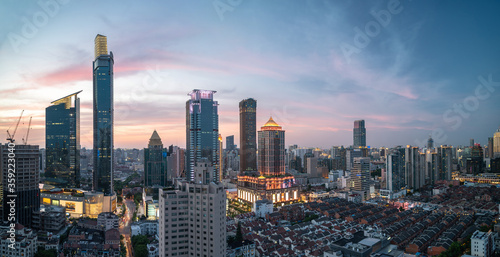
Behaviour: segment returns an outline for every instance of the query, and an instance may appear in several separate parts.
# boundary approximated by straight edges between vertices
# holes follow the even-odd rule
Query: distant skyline
[[[92,148],[92,62],[94,58],[94,38],[98,33],[107,36],[108,50],[114,53],[114,148],[145,148],[154,129],[161,135],[164,144],[185,147],[185,104],[192,89],[215,90],[214,100],[219,101],[219,131],[223,138],[233,134],[239,143],[239,101],[252,97],[258,102],[256,127],[261,127],[271,117],[286,130],[286,145],[328,148],[334,145],[353,145],[352,127],[355,120],[365,119],[368,146],[426,145],[429,134],[434,133],[434,145],[469,145],[470,137],[483,146],[500,126],[500,33],[499,1],[470,2],[466,1],[292,1],[192,1],[188,3],[173,1],[157,1],[149,5],[138,2],[103,2],[96,6],[87,2],[44,0],[37,2],[3,1],[0,6],[0,133],[5,143],[6,133],[24,108],[24,117],[15,136],[19,144],[26,133],[29,117],[33,116],[29,143],[45,147],[45,109],[52,101],[80,90],[81,124],[81,147]]]

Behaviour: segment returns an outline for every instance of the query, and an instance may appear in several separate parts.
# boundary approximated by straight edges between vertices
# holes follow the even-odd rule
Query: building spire
[[[153,131],[155,132],[153,132],[148,145],[152,146],[157,145],[162,145],[162,143],[161,139],[156,130]]]

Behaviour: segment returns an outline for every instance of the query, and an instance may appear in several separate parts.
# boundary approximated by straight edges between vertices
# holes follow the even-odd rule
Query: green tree
[[[241,226],[241,222],[238,222],[238,225],[236,233],[236,238],[235,238],[237,242],[239,242],[243,241],[243,238]]]
[[[137,257],[148,257],[147,245],[143,244],[141,244],[134,247],[134,256]]]
[[[40,247],[38,247],[38,249],[34,256],[37,257],[57,257],[57,251],[55,249],[45,250],[44,248]]]

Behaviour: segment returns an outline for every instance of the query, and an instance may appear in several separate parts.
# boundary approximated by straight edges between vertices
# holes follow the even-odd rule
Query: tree
[[[45,250],[44,248],[40,247],[38,247],[38,249],[34,256],[37,257],[57,257],[57,251],[55,249]]]
[[[404,209],[401,205],[401,207],[399,207],[399,211],[402,212],[404,211]]]
[[[134,247],[134,256],[137,257],[148,257],[148,253],[147,246],[145,244],[141,244],[139,245]]]
[[[243,237],[241,227],[241,222],[238,222],[238,225],[236,233],[236,241],[239,242],[243,241]]]

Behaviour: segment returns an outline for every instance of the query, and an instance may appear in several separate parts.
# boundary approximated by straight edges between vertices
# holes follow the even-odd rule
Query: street
[[[124,199],[124,204],[126,207],[126,212],[124,217],[123,218],[122,222],[120,222],[120,229],[119,227],[120,234],[124,236],[125,246],[127,249],[127,257],[133,257],[132,245],[131,238],[131,231],[130,227],[131,227],[133,213],[135,212],[135,204],[133,200],[129,199]]]

